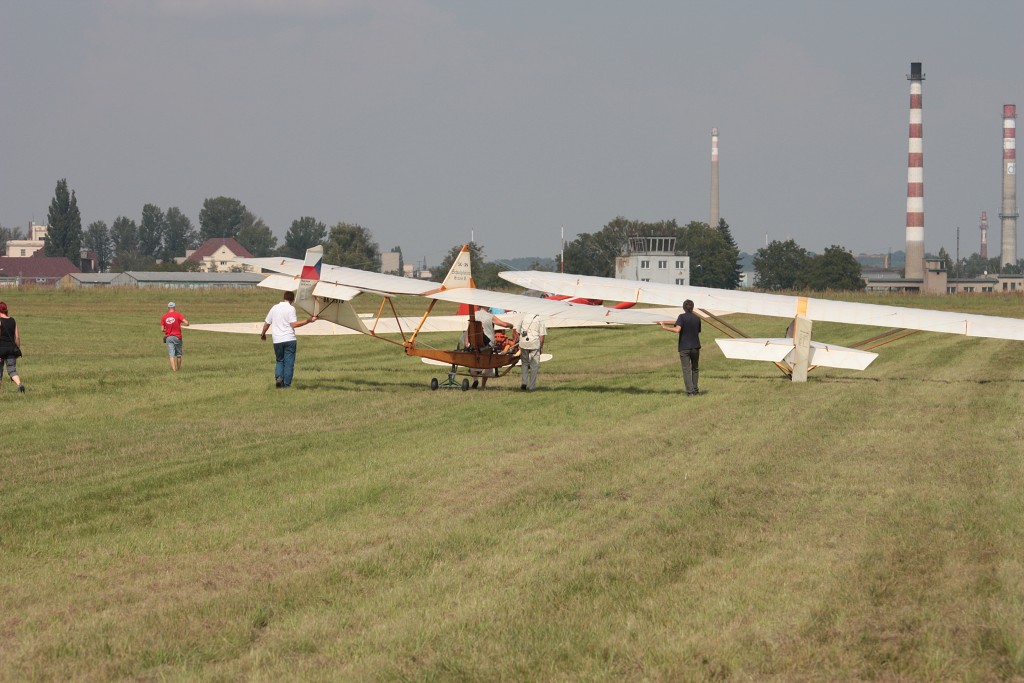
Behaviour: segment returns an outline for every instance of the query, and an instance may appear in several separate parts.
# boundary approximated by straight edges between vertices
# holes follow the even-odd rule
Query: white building
[[[194,251],[187,251],[184,258],[175,260],[179,262],[189,261],[199,264],[199,272],[258,272],[257,267],[239,264],[233,261],[236,257],[253,258],[252,254],[238,243],[234,238],[212,238],[207,240]]]
[[[631,237],[629,241],[629,255],[616,257],[616,278],[679,285],[690,285],[690,260],[688,255],[677,255],[675,251],[676,237]]]
[[[44,247],[44,240],[48,230],[48,226],[37,224],[31,222],[29,226],[28,235],[28,239],[18,240],[8,240],[6,247],[5,257],[30,257]]]
[[[381,268],[380,273],[393,274],[399,274],[401,254],[400,252],[383,252],[380,254]]]

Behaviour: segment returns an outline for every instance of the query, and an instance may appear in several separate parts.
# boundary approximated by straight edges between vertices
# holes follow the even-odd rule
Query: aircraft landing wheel
[[[432,378],[430,384],[430,389],[433,391],[437,390],[439,386],[438,380],[436,378]]]
[[[463,391],[468,391],[470,384],[468,379],[463,379],[461,387]]]

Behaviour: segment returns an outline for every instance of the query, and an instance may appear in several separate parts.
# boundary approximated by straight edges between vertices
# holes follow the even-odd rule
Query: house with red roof
[[[189,261],[199,264],[200,272],[256,272],[255,267],[238,264],[233,262],[234,257],[252,258],[254,256],[233,238],[212,238],[207,240],[195,250],[186,254],[185,261]]]
[[[81,269],[76,266],[67,257],[51,257],[43,256],[41,250],[29,257],[14,257],[6,256],[0,257],[0,284],[18,286],[31,283],[53,285],[65,276],[71,273],[82,273]]]

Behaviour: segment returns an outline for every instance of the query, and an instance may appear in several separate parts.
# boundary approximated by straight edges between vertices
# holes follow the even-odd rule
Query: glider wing
[[[686,299],[694,300],[696,308],[716,313],[745,313],[793,319],[799,313],[810,320],[927,331],[1024,341],[1024,319],[998,317],[955,312],[842,301],[736,290],[726,290],[534,271],[507,271],[499,274],[503,279],[526,288],[578,297],[678,306]]]

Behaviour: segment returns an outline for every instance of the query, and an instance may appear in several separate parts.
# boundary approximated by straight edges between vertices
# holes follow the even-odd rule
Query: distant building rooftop
[[[133,286],[144,287],[148,286],[189,288],[194,287],[229,286],[240,287],[255,286],[262,282],[265,276],[260,274],[252,273],[228,272],[186,272],[138,271],[126,271],[116,275],[110,284],[117,286]]]
[[[27,258],[15,257],[0,257],[0,278],[8,282],[15,281],[20,284],[26,281],[35,281],[41,283],[52,283],[70,273],[81,273],[80,269],[66,257],[45,257],[37,254]]]

